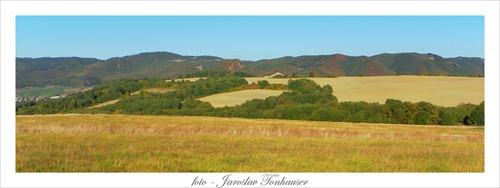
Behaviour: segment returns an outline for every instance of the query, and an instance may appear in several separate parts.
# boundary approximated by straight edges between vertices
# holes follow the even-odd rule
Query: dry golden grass
[[[107,172],[111,171],[126,172],[324,172],[484,172],[484,129],[480,127],[457,127],[343,123],[229,118],[109,115],[35,115],[35,116],[16,116],[16,172]]]
[[[249,90],[245,90],[233,92],[224,93],[212,95],[205,97],[199,98],[198,100],[207,102],[211,103],[213,107],[217,107],[232,106],[239,105],[247,101],[247,100],[258,99],[264,99],[271,96],[277,96],[281,94],[287,90],[279,90],[257,89],[251,89]]]

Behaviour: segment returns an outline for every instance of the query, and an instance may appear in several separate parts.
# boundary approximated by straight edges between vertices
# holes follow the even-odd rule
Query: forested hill
[[[407,75],[446,75],[469,76],[484,76],[484,59],[480,58],[468,58],[464,57],[454,58],[444,58],[434,54],[402,53],[396,54],[381,54],[369,57],[365,56],[348,56],[341,54],[312,56],[284,57],[275,59],[258,61],[252,65],[264,71],[271,70],[276,70],[290,74],[298,74],[310,76],[312,72],[315,76],[373,76],[394,75],[398,74]]]
[[[444,58],[434,54],[403,53],[393,54],[381,54],[369,57],[365,56],[350,56],[339,54],[291,57],[289,56],[273,59],[254,61],[244,61],[232,59],[225,59],[213,56],[185,56],[168,52],[151,52],[102,60],[91,58],[66,57],[54,58],[16,58],[16,88],[31,87],[41,87],[51,85],[78,87],[91,86],[104,82],[125,78],[176,78],[180,76],[208,70],[219,71],[236,71],[258,76],[262,76],[272,74],[278,71],[289,76],[295,75],[312,76],[376,76],[401,74],[406,75],[445,75],[468,76],[484,76],[484,59],[463,57],[449,58]]]
[[[125,78],[170,78],[202,70],[209,70],[216,65],[224,61],[222,58],[211,56],[184,56],[167,52],[154,52],[150,53],[143,53],[135,55],[121,57],[111,58],[107,60],[87,59],[73,57],[55,58],[16,58],[16,88],[31,87],[41,87],[49,85],[57,85],[77,87],[83,87],[96,85],[100,83]],[[74,67],[67,69],[61,67]]]

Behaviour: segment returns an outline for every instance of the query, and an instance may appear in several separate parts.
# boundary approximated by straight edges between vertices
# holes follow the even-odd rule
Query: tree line
[[[16,106],[17,114],[83,113],[129,114],[152,115],[202,116],[281,119],[318,121],[383,123],[398,124],[445,125],[484,125],[484,102],[477,104],[462,104],[455,107],[440,107],[427,102],[421,102],[415,103],[393,99],[387,99],[384,104],[361,102],[339,102],[333,94],[333,88],[329,85],[321,86],[309,79],[290,80],[287,85],[279,84],[270,84],[266,81],[261,81],[249,84],[243,77],[231,76],[213,76],[193,82],[182,80],[176,81],[172,80],[152,79],[141,80],[133,79],[126,79],[100,84],[89,91],[70,95],[64,98],[19,105]],[[214,108],[210,103],[196,100],[198,98],[219,93],[258,88],[263,89],[286,89],[290,92],[285,92],[280,95],[263,99],[254,99],[233,107]],[[114,104],[98,108],[87,109],[91,106],[114,99],[122,99]],[[155,93],[144,91],[148,88],[171,88],[176,90],[163,93]]]

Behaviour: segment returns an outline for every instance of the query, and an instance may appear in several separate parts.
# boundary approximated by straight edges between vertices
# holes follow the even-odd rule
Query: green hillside
[[[160,78],[164,79],[171,78],[176,78],[183,75],[196,75],[192,73],[203,71],[230,71],[239,72],[255,76],[262,76],[272,74],[278,71],[288,76],[377,76],[401,74],[408,75],[445,75],[468,76],[484,76],[484,59],[463,57],[451,58],[445,58],[432,54],[405,53],[391,54],[381,54],[369,57],[365,56],[347,56],[342,54],[326,55],[313,55],[293,57],[289,56],[273,59],[254,61],[243,61],[231,59],[225,59],[213,56],[185,56],[168,52],[150,52],[127,56],[111,58],[106,60],[101,60],[93,58],[65,57],[55,58],[16,58],[16,88],[35,87],[43,87],[53,85],[77,88],[93,86],[103,82],[126,78]]]

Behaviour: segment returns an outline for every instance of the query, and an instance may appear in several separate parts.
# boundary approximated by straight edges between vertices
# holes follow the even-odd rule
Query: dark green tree
[[[406,116],[406,108],[402,101],[394,99],[387,99],[385,103],[385,106],[390,110],[388,115],[392,122],[393,123],[404,124],[408,122],[408,120]]]
[[[269,82],[266,80],[260,80],[257,82],[257,86],[258,85],[260,89],[264,89],[265,87],[269,86]]]
[[[485,114],[484,113],[484,101],[473,110],[472,111],[469,117],[470,117],[470,123],[473,125],[484,125]]]
[[[439,112],[440,122],[441,125],[454,125],[458,124],[457,120],[457,116],[454,114],[452,109],[450,109],[446,108],[448,109],[443,109]]]

